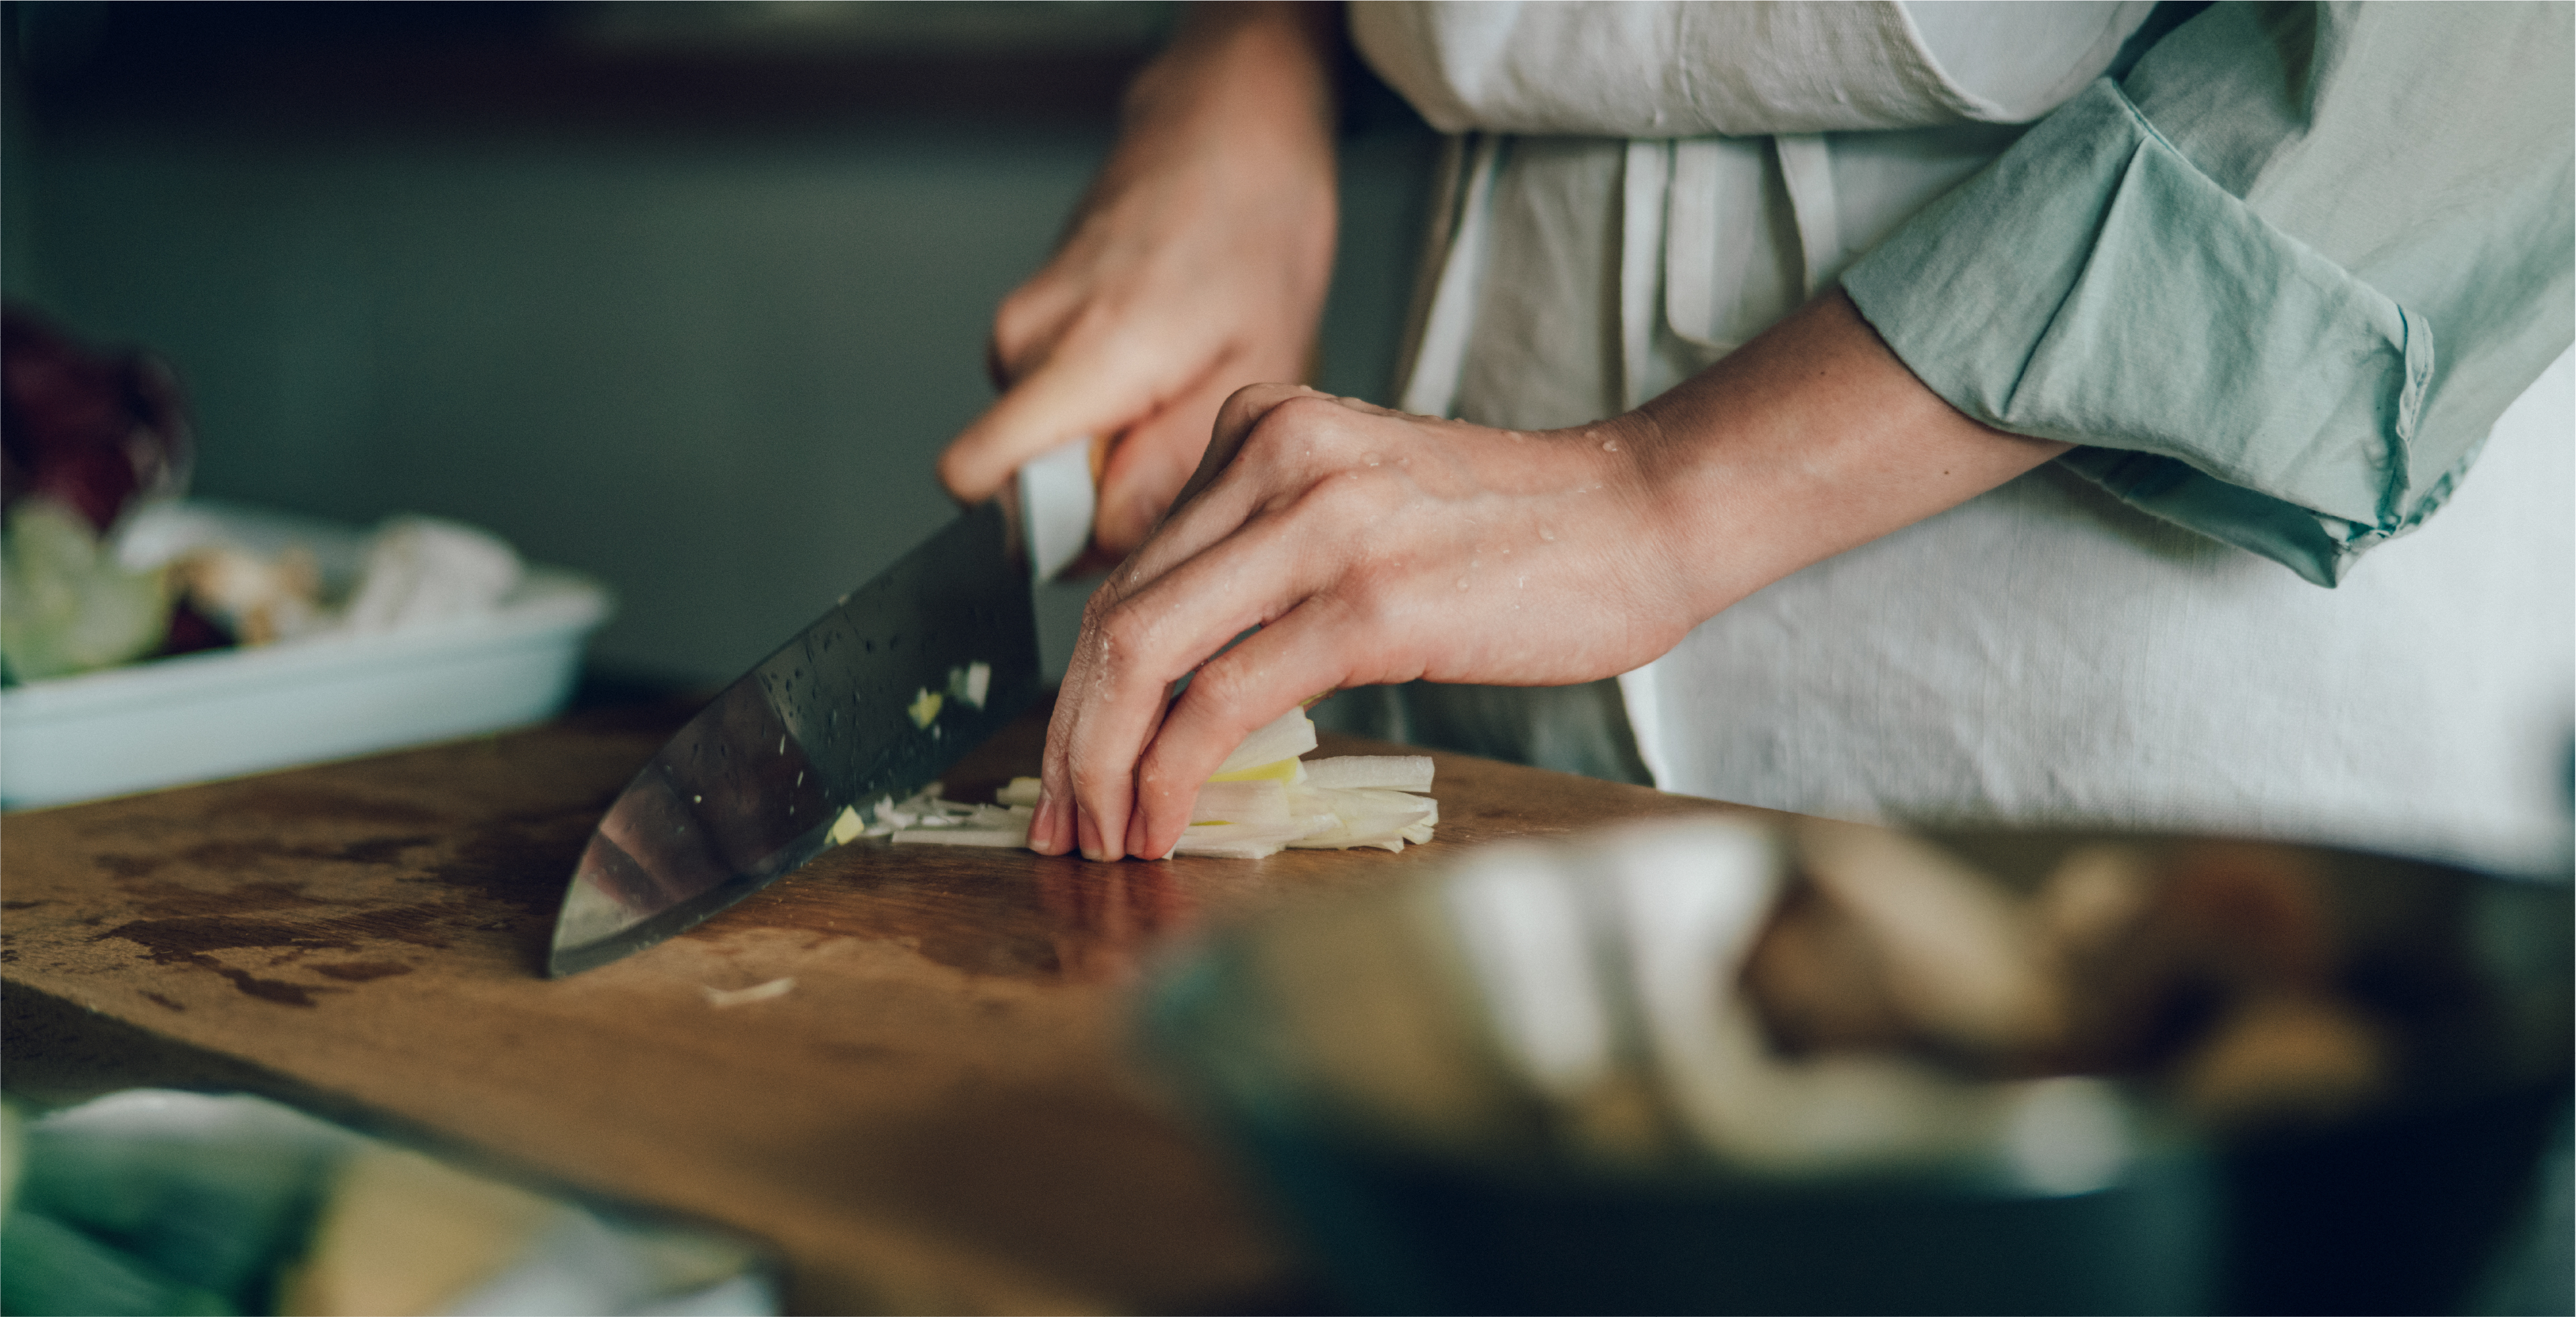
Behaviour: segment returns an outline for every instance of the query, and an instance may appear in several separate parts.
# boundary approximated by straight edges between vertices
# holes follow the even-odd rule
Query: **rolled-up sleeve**
[[[1994,164],[1915,217],[1843,275],[1844,290],[1914,374],[1964,413],[2001,429],[2079,444],[2063,462],[2133,505],[2333,585],[2367,549],[2422,523],[2462,479],[2497,416],[2576,336],[2576,74],[2571,74],[2569,5],[2215,6],[2165,37],[2120,82],[2105,78],[2050,115]]]

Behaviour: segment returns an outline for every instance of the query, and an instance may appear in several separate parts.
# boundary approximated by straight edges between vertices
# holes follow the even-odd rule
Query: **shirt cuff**
[[[2060,108],[1987,169],[1933,204],[1844,273],[1842,287],[1899,358],[1929,387],[1968,416],[2006,431],[2081,444],[2064,463],[2140,509],[2281,562],[2317,584],[2334,585],[2363,551],[2421,521],[2449,490],[2454,472],[2415,470],[2410,449],[2435,361],[2425,320],[2263,219],[2189,163],[2106,77]]]

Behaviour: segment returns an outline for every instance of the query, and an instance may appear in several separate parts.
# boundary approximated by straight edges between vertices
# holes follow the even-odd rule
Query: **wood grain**
[[[1615,819],[1722,809],[1715,803],[1456,756],[1438,755],[1439,842],[1403,852],[1290,852],[1262,861],[1088,862],[1016,852],[857,844],[837,850],[670,943],[565,981],[538,972],[558,900],[587,832],[618,790],[691,710],[654,706],[389,756],[5,818],[0,834],[0,966],[11,1090],[54,1100],[139,1082],[259,1091],[471,1160],[535,1184],[714,1224],[763,1240],[788,1266],[792,1307],[809,1312],[1255,1309],[1308,1302],[1296,1262],[1128,1047],[1124,994],[1146,953],[1183,931],[1316,894],[1423,873],[1480,840],[1552,834]],[[1044,723],[1034,714],[959,765],[950,794],[980,800],[1009,775],[1033,771]],[[719,1008],[706,993],[794,978],[785,996]],[[1369,744],[1328,738],[1324,753],[1369,752]]]

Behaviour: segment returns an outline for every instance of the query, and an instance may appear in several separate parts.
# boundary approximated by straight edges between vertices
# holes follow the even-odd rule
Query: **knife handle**
[[[1073,439],[1030,460],[1019,469],[1016,478],[1033,581],[1052,581],[1084,554],[1092,538],[1096,497],[1096,443],[1086,436]]]

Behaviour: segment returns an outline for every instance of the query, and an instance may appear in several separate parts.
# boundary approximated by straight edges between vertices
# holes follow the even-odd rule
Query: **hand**
[[[1067,839],[1042,803],[1031,844],[1059,854],[1072,840],[1095,859],[1168,852],[1200,783],[1244,735],[1302,700],[1338,687],[1417,680],[1545,685],[1587,680],[1632,668],[1671,647],[1689,627],[1689,591],[1672,548],[1662,541],[1630,422],[1526,434],[1397,413],[1293,385],[1257,385],[1226,403],[1199,474],[1165,526],[1094,594],[1049,737],[1046,799],[1080,801],[1076,836]],[[1165,712],[1168,683],[1196,668],[1189,689]],[[1210,661],[1228,640],[1255,626],[1263,629]]]
[[[1215,5],[1191,11],[1172,48],[1137,80],[1119,142],[1046,268],[1004,300],[996,316],[989,363],[1003,396],[953,441],[940,460],[940,478],[954,496],[972,503],[991,496],[1022,463],[1076,435],[1109,441],[1095,525],[1095,544],[1113,560],[1140,543],[1197,463],[1219,405],[1234,390],[1255,380],[1303,377],[1329,277],[1336,219],[1329,46],[1336,17],[1327,6]]]
[[[1301,701],[1338,687],[1417,680],[1546,686],[1608,677],[1656,658],[1707,616],[1798,568],[1965,500],[2061,453],[2068,446],[2005,434],[1969,420],[1919,384],[1838,292],[1805,307],[1743,349],[1635,413],[1571,430],[1527,434],[1401,414],[1292,385],[1255,385],[1227,401],[1200,467],[1155,535],[1095,592],[1050,727],[1031,848],[1098,859],[1165,855],[1178,838],[1199,783],[1246,734]],[[1194,672],[1186,691],[1166,703],[1170,683]]]

